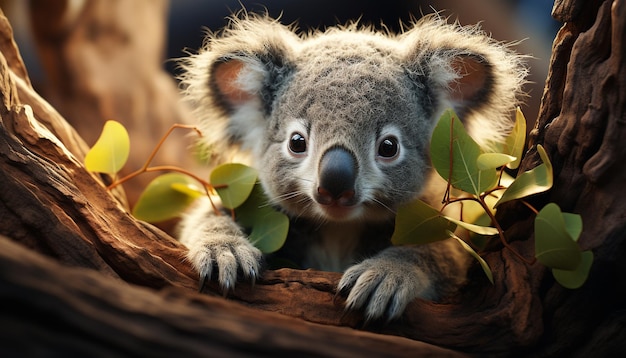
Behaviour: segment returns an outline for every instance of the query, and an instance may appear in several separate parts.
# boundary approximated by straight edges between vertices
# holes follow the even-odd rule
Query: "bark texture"
[[[626,112],[626,5],[623,0],[603,1],[564,0],[555,2],[553,15],[565,23],[554,42],[552,60],[539,116],[522,169],[532,168],[538,161],[534,145],[543,143],[554,165],[556,183],[550,193],[533,198],[537,207],[554,200],[565,211],[582,214],[584,225],[580,246],[594,251],[595,260],[588,282],[579,290],[564,290],[540,264],[526,265],[508,250],[495,245],[482,255],[493,269],[495,285],[491,286],[477,266],[471,272],[472,283],[456,299],[442,304],[416,300],[398,322],[364,325],[356,315],[345,315],[335,289],[340,274],[286,269],[266,272],[255,287],[240,285],[225,300],[211,284],[198,294],[195,274],[184,259],[185,248],[159,229],[134,219],[116,197],[104,189],[101,177],[88,173],[81,164],[87,147],[71,125],[32,89],[5,17],[0,19],[0,341],[0,350],[13,355],[45,355],[55,353],[101,356],[122,355],[159,356],[186,355],[266,355],[285,352],[308,356],[461,356],[465,354],[484,356],[615,356],[626,351],[626,278],[626,243],[623,232],[626,227],[625,167]],[[521,205],[510,204],[498,211],[512,248],[530,259],[534,251],[532,213]]]

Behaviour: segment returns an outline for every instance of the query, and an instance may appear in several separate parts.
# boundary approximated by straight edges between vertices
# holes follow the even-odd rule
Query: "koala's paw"
[[[402,262],[394,262],[384,257],[373,257],[349,268],[344,274],[338,286],[338,293],[346,298],[346,310],[358,310],[364,312],[366,321],[370,321],[382,319],[389,321],[400,317],[408,304],[418,296],[427,296],[424,292],[429,291],[430,281],[423,271],[413,265]]]
[[[213,270],[217,268],[217,278],[223,293],[225,294],[234,287],[239,274],[245,279],[254,282],[260,273],[262,258],[262,253],[255,247],[251,244],[247,238],[240,236],[214,233],[209,237],[199,240],[189,247],[188,258],[199,274],[200,284],[200,291],[206,280],[210,280],[213,274]]]

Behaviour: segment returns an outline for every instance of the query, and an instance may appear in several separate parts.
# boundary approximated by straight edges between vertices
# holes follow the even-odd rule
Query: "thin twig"
[[[156,155],[166,140],[174,130],[178,128],[194,130],[202,138],[202,133],[195,125],[173,124],[161,138],[142,167],[120,179],[116,180],[107,187],[108,191],[139,175],[146,172],[165,171],[169,171],[178,172],[194,179],[202,185],[216,215],[222,215],[211,198],[210,191],[217,189],[226,187],[227,185],[214,186],[210,183],[203,179],[184,169],[174,166],[158,166],[150,167],[150,165]]]
[[[501,243],[517,257],[528,265],[532,265],[536,262],[536,258],[529,260],[516,251],[506,240],[505,235],[504,237],[504,232],[499,223],[496,219],[493,213],[491,213],[485,201],[481,198],[477,201],[480,203],[484,210],[486,214],[487,214],[498,231],[498,233]]]
[[[536,215],[540,214],[538,213],[540,212],[529,203],[526,201],[522,199],[519,199],[522,204],[523,204],[527,207]]]

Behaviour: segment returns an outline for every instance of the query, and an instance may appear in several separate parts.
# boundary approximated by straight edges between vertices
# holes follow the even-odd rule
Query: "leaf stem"
[[[527,264],[532,266],[536,262],[536,258],[529,260],[516,251],[506,240],[503,230],[499,223],[496,219],[494,214],[489,209],[483,197],[479,197],[478,201],[487,215],[488,215],[491,221],[494,225],[498,231],[499,238],[504,247],[511,251],[514,255]]]
[[[453,148],[454,123],[453,117],[450,123],[450,132],[449,155],[449,173],[447,183],[447,187],[442,200],[442,204],[450,202],[450,197],[452,184],[451,184],[453,172],[453,159],[454,155]]]
[[[522,199],[517,199],[523,204],[527,207],[536,215],[540,214],[538,213],[540,212],[529,203],[526,201]]]
[[[494,214],[492,213],[484,199],[487,196],[498,190],[505,189],[504,187],[499,186],[487,191],[478,197],[473,195],[469,197],[462,197],[451,199],[449,197],[444,198],[443,205],[440,211],[440,214],[449,205],[458,202],[469,201],[467,200],[478,202],[490,219],[498,231],[498,235],[504,247],[511,251],[514,255],[527,264],[532,265],[536,262],[536,258],[529,260],[517,252],[505,239],[504,232],[499,223],[496,219]],[[521,201],[536,214],[539,212],[529,204],[523,200]]]
[[[176,128],[188,129],[196,131],[199,137],[202,137],[202,132],[195,126],[191,125],[177,124],[173,124],[168,130],[161,138],[151,153],[149,157],[142,168],[145,170],[150,164],[165,141],[171,134]]]
[[[474,196],[470,196],[472,197],[460,197],[452,199],[448,199],[444,204],[441,211],[447,206],[450,204],[457,203],[455,202],[470,201],[479,201],[479,199]]]
[[[210,192],[216,189],[226,187],[226,185],[215,186],[190,172],[184,169],[174,166],[166,166],[168,165],[150,167],[151,163],[165,141],[175,129],[179,128],[193,130],[202,138],[202,133],[195,125],[173,124],[161,138],[142,167],[139,169],[121,178],[114,181],[107,188],[108,191],[139,175],[146,172],[165,171],[174,171],[188,176],[199,182],[203,187],[214,211],[216,215],[222,215],[211,198]]]
[[[187,175],[202,184],[203,187],[211,205],[216,215],[221,215],[221,213],[212,200],[210,191],[212,191],[215,189],[227,187],[227,185],[214,186],[208,182],[202,179],[190,172],[184,169],[178,167],[172,166],[157,166],[145,168],[144,172],[165,171],[172,171]]]

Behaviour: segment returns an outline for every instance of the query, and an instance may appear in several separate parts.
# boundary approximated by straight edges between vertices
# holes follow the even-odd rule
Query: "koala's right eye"
[[[305,137],[301,134],[297,132],[294,132],[291,136],[290,140],[289,141],[289,149],[292,153],[297,154],[302,154],[306,152],[307,146]]]

